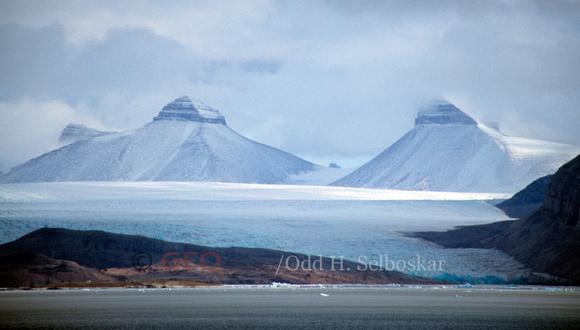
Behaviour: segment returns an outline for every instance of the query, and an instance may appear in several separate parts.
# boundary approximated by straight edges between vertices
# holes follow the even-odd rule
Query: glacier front
[[[525,271],[519,263],[499,251],[478,249],[445,249],[419,239],[405,236],[403,232],[443,230],[459,225],[480,224],[508,219],[505,214],[491,204],[489,200],[507,198],[502,194],[422,192],[310,186],[268,185],[201,182],[64,182],[55,183],[0,184],[0,242],[7,242],[41,227],[59,227],[88,230],[102,230],[119,233],[136,234],[171,241],[226,247],[233,246],[267,248],[324,256],[340,256],[357,262],[361,257],[371,262],[388,256],[389,260],[412,260],[418,255],[427,260],[445,260],[445,268],[440,272],[416,273],[423,276],[438,276],[444,274],[475,277],[494,276],[506,279],[516,277]]]

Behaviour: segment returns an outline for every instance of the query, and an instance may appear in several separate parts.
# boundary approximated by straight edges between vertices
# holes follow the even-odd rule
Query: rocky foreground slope
[[[392,271],[381,271],[359,270],[360,264],[344,260],[341,267],[340,260],[267,249],[239,248],[217,248],[181,243],[168,242],[141,236],[116,234],[99,231],[82,231],[52,228],[43,228],[30,233],[15,241],[0,245],[0,287],[108,286],[155,285],[241,284],[269,284],[275,282],[302,284],[348,283],[371,284],[404,283],[428,283],[432,281]],[[298,262],[305,267],[297,267]]]
[[[509,216],[513,218],[521,218],[530,215],[539,209],[542,205],[544,200],[544,196],[548,189],[551,177],[551,175],[547,175],[534,181],[525,188],[512,196],[512,197],[498,204],[497,207],[504,211]]]

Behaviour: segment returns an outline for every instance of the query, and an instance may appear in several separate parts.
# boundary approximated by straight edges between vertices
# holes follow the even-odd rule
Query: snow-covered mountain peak
[[[454,105],[446,100],[435,100],[428,106],[418,112],[415,122],[416,126],[427,124],[446,125],[446,124],[465,125],[477,125],[477,122]]]
[[[67,145],[35,158],[14,168],[10,172],[0,175],[0,183],[59,181],[200,181],[262,183],[279,183],[290,182],[295,176],[322,169],[321,167],[281,150],[247,139],[225,124],[225,119],[217,110],[202,103],[194,102],[188,97],[181,97],[165,106],[154,120],[139,128],[86,139]],[[80,127],[72,126],[67,131],[74,132],[85,132]]]
[[[514,193],[522,189],[528,183],[542,176],[553,173],[560,166],[580,153],[580,146],[508,136],[493,128],[480,124],[449,102],[439,101],[418,113],[415,127],[376,157],[345,177],[333,183],[332,185],[358,187],[415,190],[488,192]]]
[[[224,117],[218,110],[200,102],[192,102],[188,96],[182,96],[164,106],[159,114],[153,119],[154,121],[163,120],[172,120],[189,121],[227,125]]]

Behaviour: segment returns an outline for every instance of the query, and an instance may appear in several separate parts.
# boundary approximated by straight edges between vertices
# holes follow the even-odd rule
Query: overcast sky
[[[507,134],[580,144],[580,2],[574,1],[409,1],[142,1],[0,1],[0,171],[53,148],[62,129],[70,120],[99,128],[120,129],[136,128],[151,120],[164,104],[184,94],[219,108],[232,128],[251,138],[320,163],[334,161],[347,166],[360,165],[383,150],[412,127],[417,107],[433,98],[446,98],[480,121],[496,121]]]

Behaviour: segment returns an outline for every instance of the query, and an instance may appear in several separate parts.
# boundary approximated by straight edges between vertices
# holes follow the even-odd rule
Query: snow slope
[[[354,188],[197,182],[49,182],[45,183],[0,184],[0,243],[15,239],[33,230],[47,226],[143,235],[166,240],[224,247],[234,246],[270,248],[327,256],[340,256],[357,261],[360,256],[374,261],[387,254],[390,259],[409,260],[419,255],[423,258],[446,261],[445,273],[479,276],[490,275],[509,277],[521,270],[520,265],[504,254],[493,250],[467,249],[444,249],[422,240],[403,236],[400,231],[424,231],[449,229],[459,225],[479,224],[509,219],[506,215],[488,202],[487,198],[500,198],[506,195],[465,193],[397,191]]]
[[[554,172],[557,168],[580,152],[580,147],[558,143],[506,136],[498,131],[477,123],[471,118],[450,103],[439,101],[429,109],[419,112],[415,127],[382,153],[352,173],[332,184],[342,186],[421,190],[489,192],[515,193],[537,178]]]
[[[267,183],[285,182],[289,176],[318,169],[318,166],[285,152],[248,139],[240,135],[226,125],[224,117],[216,110],[205,105],[193,104],[186,96],[177,99],[166,106],[153,121],[135,130],[111,134],[77,142],[40,156],[16,167],[0,178],[0,182],[84,181],[205,181]]]

